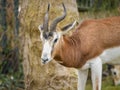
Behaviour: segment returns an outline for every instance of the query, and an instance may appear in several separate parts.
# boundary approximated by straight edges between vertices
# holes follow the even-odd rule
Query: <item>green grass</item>
[[[111,77],[109,76],[110,77],[103,78],[102,83],[102,90],[120,90],[120,85],[116,86],[114,86],[113,82]],[[88,80],[87,83],[86,90],[92,90],[92,87],[91,80]]]

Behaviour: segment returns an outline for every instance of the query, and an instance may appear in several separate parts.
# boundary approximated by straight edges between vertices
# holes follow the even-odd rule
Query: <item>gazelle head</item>
[[[45,64],[52,60],[54,57],[53,58],[52,54],[54,51],[54,47],[59,40],[61,36],[65,34],[65,33],[73,28],[76,22],[69,24],[62,28],[61,31],[58,32],[56,29],[58,23],[63,20],[66,16],[66,9],[64,5],[65,4],[62,4],[64,11],[63,15],[59,17],[58,17],[54,20],[53,21],[51,25],[50,24],[50,28],[48,25],[49,19],[49,14],[50,4],[48,4],[47,12],[46,13],[44,17],[43,24],[38,26],[40,33],[41,31],[40,39],[41,37],[43,48],[41,58],[43,64]]]

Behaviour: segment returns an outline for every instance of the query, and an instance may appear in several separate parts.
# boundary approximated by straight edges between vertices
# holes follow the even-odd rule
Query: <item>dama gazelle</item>
[[[42,63],[45,64],[49,62],[53,59],[54,59],[60,63],[61,64],[67,67],[73,67],[78,69],[78,90],[85,90],[85,86],[88,74],[88,68],[92,69],[91,70],[91,76],[92,80],[93,90],[101,90],[102,69],[102,64],[111,60],[112,60],[116,59],[120,57],[120,17],[114,17],[102,19],[94,20],[87,20],[82,22],[71,35],[66,35],[67,32],[73,28],[76,22],[69,24],[60,29],[62,30],[61,31],[57,31],[56,28],[58,23],[63,20],[66,16],[66,9],[64,5],[65,4],[62,4],[64,11],[63,15],[55,19],[50,26],[50,28],[48,24],[49,20],[49,11],[50,5],[48,5],[48,8],[44,18],[43,25],[41,25],[40,24],[39,29],[41,33],[40,37],[42,41],[43,47],[41,58]]]
[[[107,64],[107,69],[106,74],[108,75],[112,75],[113,83],[115,86],[120,85],[120,64],[110,65],[112,64]]]

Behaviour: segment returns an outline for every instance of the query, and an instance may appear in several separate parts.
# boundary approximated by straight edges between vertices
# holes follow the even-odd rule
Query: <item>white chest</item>
[[[105,63],[114,64],[120,64],[120,47],[114,47],[116,48],[112,48],[104,50],[104,52],[100,55],[99,56],[87,61],[86,64],[80,69],[86,69],[91,67],[89,66],[93,63],[97,63],[99,61],[96,61],[100,58],[101,59],[103,64]]]
[[[120,64],[120,47],[116,47],[114,48],[106,49],[99,57],[101,58],[103,63],[117,64]]]

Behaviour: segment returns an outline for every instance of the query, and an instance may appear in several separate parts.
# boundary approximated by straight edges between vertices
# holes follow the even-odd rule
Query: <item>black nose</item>
[[[48,60],[48,58],[44,59],[42,58],[43,63],[45,64]]]

